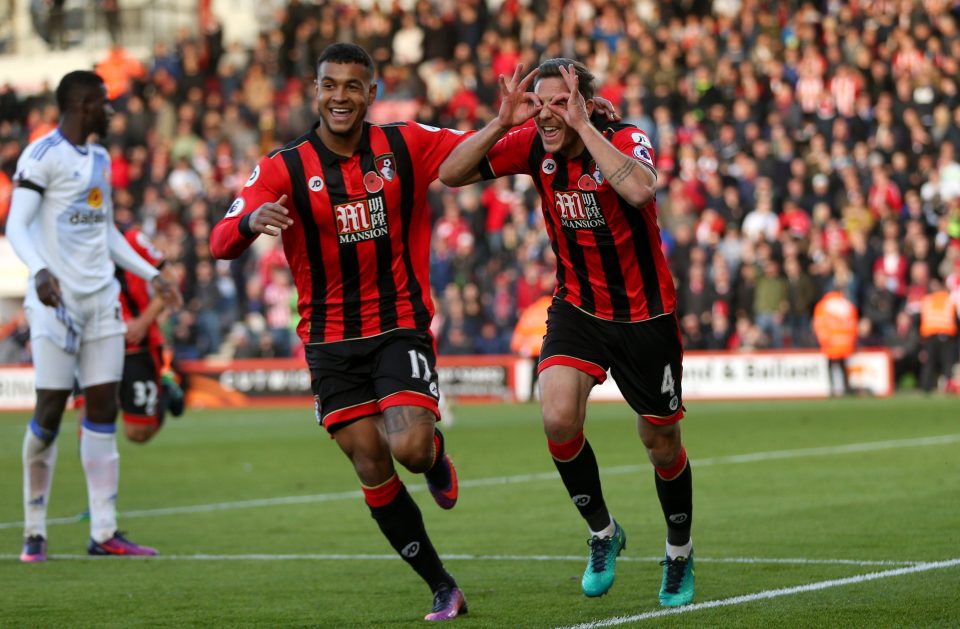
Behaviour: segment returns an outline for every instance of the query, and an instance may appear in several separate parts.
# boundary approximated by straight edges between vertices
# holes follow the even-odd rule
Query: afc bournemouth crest
[[[394,155],[390,153],[375,156],[375,168],[382,178],[389,182],[393,181],[396,175],[396,167]]]

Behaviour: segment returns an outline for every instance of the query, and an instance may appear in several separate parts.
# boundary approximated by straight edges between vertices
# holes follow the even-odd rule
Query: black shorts
[[[555,299],[548,310],[547,331],[540,356],[538,372],[552,365],[563,365],[575,368],[596,378],[598,383],[605,382],[607,369],[611,372],[622,394],[633,410],[655,424],[671,424],[683,417],[681,381],[682,371],[682,345],[676,315],[672,313],[644,321],[631,323],[615,322],[596,318],[559,299]]]
[[[125,421],[129,423],[152,424],[159,422],[160,406],[160,366],[162,362],[162,347],[153,347],[134,352],[128,352],[125,357],[122,379],[120,385],[120,403]]]
[[[346,423],[363,417],[382,414],[384,409],[394,406],[415,406],[427,408],[439,419],[439,387],[433,338],[429,333],[403,329],[368,338],[306,346],[306,360],[310,370],[317,420],[331,433]]]

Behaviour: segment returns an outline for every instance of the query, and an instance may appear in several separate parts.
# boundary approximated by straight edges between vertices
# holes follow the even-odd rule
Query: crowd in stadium
[[[156,45],[149,59],[140,61],[116,45],[98,67],[117,110],[103,143],[112,155],[115,216],[120,225],[142,224],[177,272],[187,305],[165,321],[167,337],[177,357],[275,357],[303,353],[295,334],[296,298],[279,241],[263,237],[234,264],[211,259],[208,237],[261,155],[304,133],[313,122],[315,58],[327,44],[351,40],[368,49],[378,65],[379,97],[370,114],[375,122],[410,119],[438,127],[480,128],[496,111],[497,76],[559,56],[581,59],[597,77],[598,93],[651,136],[659,172],[658,204],[664,245],[678,288],[681,327],[686,350],[815,347],[810,318],[815,304],[828,289],[844,292],[860,309],[860,345],[892,347],[899,377],[917,373],[920,352],[919,320],[921,300],[938,281],[960,301],[960,7],[947,0],[860,2],[765,2],[754,0],[664,3],[647,0],[507,0],[492,12],[483,0],[418,1],[413,11],[360,10],[352,1],[290,2],[283,10],[263,17],[261,36],[250,45],[224,41],[216,21]],[[435,218],[431,263],[439,354],[508,353],[515,324],[523,310],[554,289],[554,262],[535,191],[526,177],[459,189],[434,185],[429,203]],[[58,115],[52,93],[18,94],[11,86],[0,87],[0,224],[19,151],[56,125]],[[22,360],[28,350],[23,321],[3,325],[3,360]]]

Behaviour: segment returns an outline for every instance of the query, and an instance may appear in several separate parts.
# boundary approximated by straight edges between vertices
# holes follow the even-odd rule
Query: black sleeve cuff
[[[36,191],[43,196],[45,189],[37,184],[29,180],[23,179],[17,181],[16,186]]]
[[[484,157],[479,164],[478,169],[480,173],[483,180],[491,180],[497,178],[490,164],[488,159]]]
[[[658,178],[658,172],[656,168],[645,162],[638,160],[637,161],[642,164],[641,165],[646,167],[654,176],[656,178]]]
[[[238,224],[238,228],[240,233],[244,238],[249,239],[253,239],[257,234],[251,229],[249,224],[252,214],[245,214],[240,220]]]

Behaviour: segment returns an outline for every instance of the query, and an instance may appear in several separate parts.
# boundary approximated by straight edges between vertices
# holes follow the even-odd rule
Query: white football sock
[[[116,531],[116,498],[118,489],[119,467],[119,456],[116,445],[115,424],[92,424],[85,421],[81,433],[80,447],[82,463],[86,477],[90,515],[91,538],[98,543],[108,540]],[[101,431],[109,426],[111,432]],[[90,430],[91,425],[100,430]]]
[[[47,534],[46,525],[47,505],[48,505],[53,474],[57,457],[57,448],[55,440],[45,441],[36,435],[32,426],[28,425],[22,448],[23,476],[23,494],[25,521],[25,536],[40,535],[46,538]]]
[[[590,530],[591,536],[595,536],[601,538],[612,538],[616,531],[616,524],[611,516],[609,525],[600,531],[596,531]]]
[[[666,543],[666,554],[671,559],[675,559],[679,557],[683,557],[688,558],[692,549],[692,538],[684,545],[680,546],[676,546]]]

